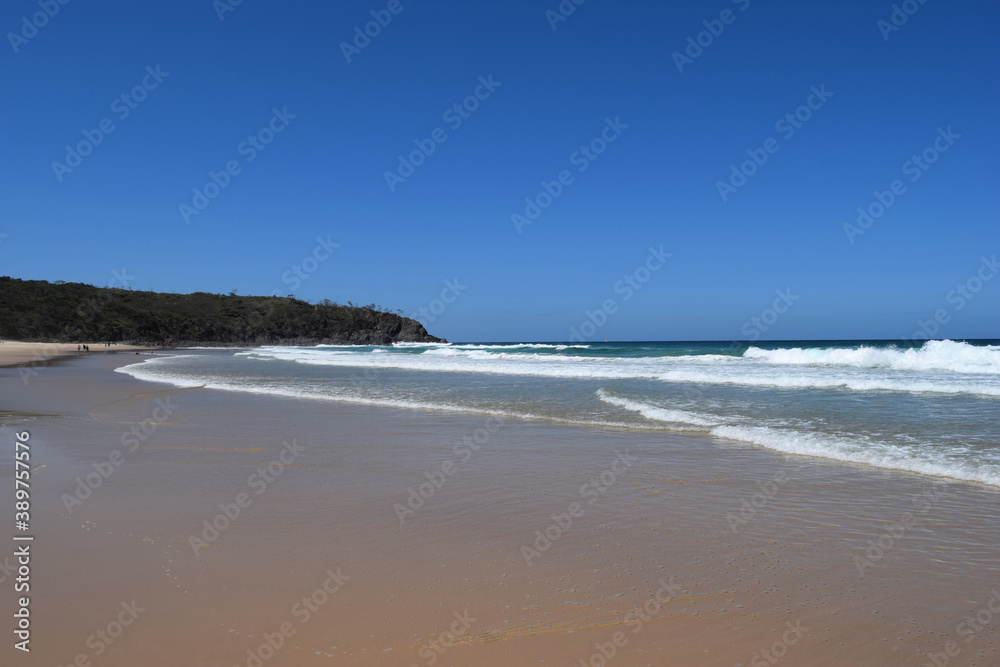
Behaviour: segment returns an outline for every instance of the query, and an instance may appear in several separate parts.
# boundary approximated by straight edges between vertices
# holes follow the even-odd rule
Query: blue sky
[[[124,269],[132,289],[282,294],[384,305],[423,317],[430,332],[456,340],[567,340],[573,327],[595,320],[590,338],[618,340],[736,339],[753,330],[763,339],[913,337],[923,323],[939,337],[997,337],[1000,287],[990,260],[1000,249],[997,227],[999,5],[977,0],[905,2],[892,25],[893,3],[720,0],[679,3],[586,1],[558,21],[559,1],[521,0],[490,4],[427,0],[316,2],[247,0],[225,12],[229,0],[138,3],[41,0],[53,16],[42,16],[38,0],[10,0],[0,10],[3,159],[0,163],[0,276],[108,284]],[[512,222],[545,189],[558,193],[529,225]],[[859,206],[877,213],[896,180],[899,194],[865,229],[855,229]],[[397,158],[420,148],[435,147],[410,174]],[[641,268],[659,247],[672,256],[647,275]],[[194,193],[213,181],[226,184],[203,202]],[[756,154],[745,183],[730,173]],[[777,289],[796,297],[772,314]],[[934,164],[906,164],[927,150]],[[103,122],[115,127],[91,147]],[[776,122],[798,112],[797,127]],[[85,157],[66,156],[81,142]]]

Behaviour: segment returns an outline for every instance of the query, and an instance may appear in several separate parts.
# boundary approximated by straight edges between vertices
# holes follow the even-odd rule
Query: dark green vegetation
[[[395,342],[437,342],[443,340],[429,335],[420,322],[370,306],[339,305],[328,300],[318,304],[312,304],[290,297],[266,297],[210,294],[206,293],[172,294],[97,287],[80,283],[53,283],[0,277],[0,338],[27,341],[64,342],[121,342],[170,345],[358,344],[385,345]]]

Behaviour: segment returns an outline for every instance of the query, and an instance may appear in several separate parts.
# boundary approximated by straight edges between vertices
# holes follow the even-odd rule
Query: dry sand
[[[80,343],[35,343],[3,340],[0,344],[0,367],[21,364],[38,365],[45,361],[55,358],[88,354],[78,349],[79,345],[88,344],[91,348],[89,354],[100,353],[146,351],[153,349],[148,346],[138,346],[117,344],[107,347],[102,343],[84,341]]]
[[[0,498],[13,505],[13,431],[30,431],[32,448],[32,654],[13,651],[10,634],[0,656],[3,665],[253,666],[272,665],[655,665],[920,665],[951,648],[948,665],[999,665],[995,628],[1000,607],[1000,495],[996,489],[771,452],[717,440],[512,420],[499,424],[480,416],[373,408],[146,384],[109,370],[125,357],[95,356],[46,367],[25,387],[13,369],[0,370],[4,455],[0,462]],[[9,575],[1,601],[8,619],[15,610]],[[404,513],[412,490],[428,497]]]

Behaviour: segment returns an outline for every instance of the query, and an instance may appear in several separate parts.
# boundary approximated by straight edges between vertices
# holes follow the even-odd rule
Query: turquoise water
[[[908,342],[864,341],[790,341],[753,343],[703,342],[401,344],[392,347],[334,346],[201,350],[150,360],[118,369],[141,379],[227,390],[422,409],[487,413],[600,426],[709,435],[794,454],[822,457],[1000,486],[1000,340]]]

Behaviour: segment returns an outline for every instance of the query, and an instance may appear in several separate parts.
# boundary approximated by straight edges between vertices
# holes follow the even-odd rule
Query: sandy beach
[[[9,635],[2,662],[38,665],[552,665],[923,665],[946,659],[949,665],[1000,665],[994,619],[1000,610],[1000,495],[995,488],[774,452],[730,441],[679,435],[260,396],[140,382],[111,369],[134,360],[122,355],[95,355],[46,365],[25,384],[13,368],[0,371],[3,436],[12,452],[16,432],[31,434],[31,654],[17,652]],[[16,612],[12,586],[13,546],[3,552],[4,614]],[[14,456],[0,459],[0,495],[13,505]]]
[[[0,595],[1,667],[1000,667],[1000,253],[995,200],[1000,2],[888,1],[495,2],[178,0],[160,3],[26,0],[6,3],[5,122],[0,258]]]
[[[67,343],[36,343],[4,340],[0,345],[0,367],[20,364],[30,366],[38,366],[50,359],[62,357],[71,357],[88,353],[77,348],[84,344],[91,346],[88,354],[145,351],[152,349],[148,346],[142,346],[115,344],[109,347],[97,342]]]

